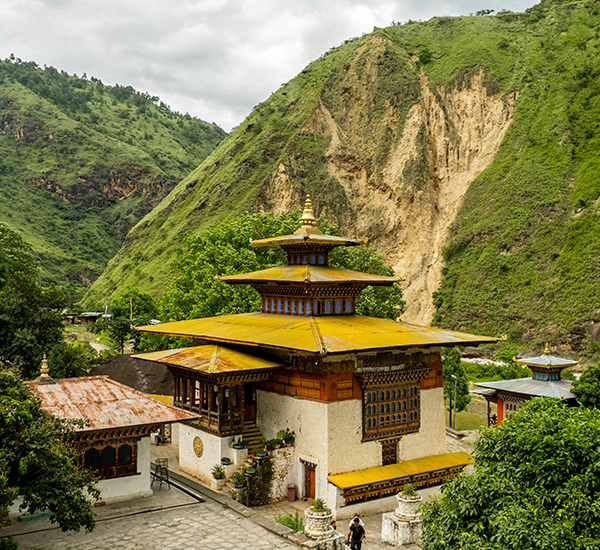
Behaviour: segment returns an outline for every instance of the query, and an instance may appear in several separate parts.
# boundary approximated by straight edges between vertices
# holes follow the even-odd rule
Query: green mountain
[[[82,295],[83,291],[104,269],[109,259],[115,255],[129,230],[168,194],[185,175],[211,153],[226,134],[216,125],[173,112],[158,99],[123,86],[106,86],[99,80],[71,76],[52,67],[42,69],[33,63],[8,58],[0,64],[0,218],[32,245],[40,261],[43,281],[62,285],[72,298]]]
[[[212,154],[131,230],[118,254],[85,296],[86,305],[98,304],[104,293],[114,296],[132,285],[160,296],[170,281],[169,264],[181,248],[182,234],[199,231],[209,224],[250,211],[288,211],[302,204],[305,193],[310,193],[316,212],[340,224],[345,235],[367,236],[403,278],[407,309],[402,319],[488,334],[507,334],[509,345],[535,347],[547,339],[566,353],[598,353],[600,308],[600,1],[565,3],[543,2],[522,13],[437,18],[380,29],[330,50],[256,108]]]

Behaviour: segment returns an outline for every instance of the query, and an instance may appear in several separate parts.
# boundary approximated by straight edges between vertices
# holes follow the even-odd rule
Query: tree
[[[571,391],[577,398],[581,406],[588,407],[593,407],[600,410],[600,364],[588,366],[581,374],[579,380],[575,380],[572,384]]]
[[[151,295],[140,291],[135,287],[124,292],[114,300],[111,306],[111,312],[114,317],[123,317],[129,319],[151,319],[157,316],[157,307],[155,302]]]
[[[453,550],[458,548],[466,550],[588,550],[600,548],[600,478],[598,471],[600,460],[600,411],[596,409],[571,408],[554,398],[534,398],[499,426],[484,430],[475,445],[473,473],[464,473],[442,486],[442,497],[426,505],[423,510],[424,533],[422,548],[426,550]]]
[[[452,419],[454,408],[455,384],[456,386],[456,413],[465,410],[471,400],[469,392],[469,384],[465,369],[461,361],[462,356],[460,351],[456,348],[444,348],[442,353],[443,363],[443,372],[444,396],[448,403],[450,426],[454,426]],[[451,377],[456,375],[457,380]]]
[[[8,281],[9,275],[14,272],[21,272],[36,279],[38,272],[38,264],[30,245],[23,240],[19,234],[12,230],[6,225],[0,222],[0,290]]]
[[[20,495],[23,499],[22,509],[32,513],[43,510],[52,511],[51,521],[59,524],[63,531],[85,529],[90,532],[95,526],[94,515],[88,497],[98,500],[101,494],[95,487],[96,479],[94,475],[77,467],[77,453],[68,443],[74,434],[76,423],[59,420],[43,409],[40,400],[30,392],[14,369],[10,370],[0,363],[0,518],[6,517],[10,505]]]
[[[23,377],[29,379],[38,375],[43,355],[62,340],[64,329],[61,319],[61,312],[65,304],[64,294],[57,287],[44,287],[37,285],[34,278],[21,271],[12,272],[6,285],[0,293],[0,360],[6,363],[20,366]]]
[[[48,356],[49,375],[53,378],[57,379],[62,378],[68,378],[86,376],[91,368],[96,362],[97,352],[90,346],[83,342],[68,342],[61,341],[53,347]]]

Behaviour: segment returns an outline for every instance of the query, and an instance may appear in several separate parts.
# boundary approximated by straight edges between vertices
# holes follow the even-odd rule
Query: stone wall
[[[297,484],[298,471],[296,453],[295,447],[284,447],[286,448],[276,449],[271,452],[271,456],[273,472],[273,476],[271,484],[271,501],[276,502],[288,499],[288,484]],[[297,491],[296,496],[300,496]]]

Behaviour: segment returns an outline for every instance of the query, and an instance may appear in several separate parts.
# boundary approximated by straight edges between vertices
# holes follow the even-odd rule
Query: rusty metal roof
[[[239,351],[217,345],[205,345],[194,347],[168,350],[134,355],[131,357],[183,367],[207,374],[221,374],[233,372],[248,371],[282,367],[284,363],[258,357]]]
[[[570,392],[572,382],[567,380],[548,381],[538,380],[529,377],[517,379],[488,382],[479,382],[474,385],[483,388],[525,396],[534,397],[553,397],[566,400],[575,399],[575,395]]]
[[[229,283],[240,283],[273,282],[286,283],[329,284],[350,283],[364,285],[376,285],[389,286],[401,279],[394,277],[389,277],[363,273],[341,268],[325,266],[308,265],[286,265],[254,272],[220,277],[218,278]]]
[[[43,408],[61,419],[86,419],[91,424],[77,431],[89,431],[146,425],[167,422],[176,422],[198,418],[199,415],[165,404],[125,385],[118,383],[106,376],[92,376],[79,378],[55,379],[56,384],[38,385],[35,381],[27,382],[30,389],[41,399]]]
[[[446,454],[427,457],[384,466],[369,468],[346,473],[328,476],[328,481],[343,490],[351,488],[364,486],[404,477],[417,475],[444,469],[465,466],[474,460],[470,454],[465,452],[455,452]]]
[[[468,334],[436,328],[416,325],[383,319],[360,316],[325,316],[317,317],[263,313],[242,314],[195,319],[136,328],[143,332],[192,337],[213,341],[289,349],[323,354],[374,349],[439,345],[471,345],[496,342],[496,338]]]

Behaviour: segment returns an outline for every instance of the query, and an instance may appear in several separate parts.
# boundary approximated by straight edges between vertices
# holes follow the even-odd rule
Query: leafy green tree
[[[23,240],[19,234],[12,230],[6,225],[0,222],[0,290],[8,281],[9,275],[13,272],[21,272],[36,279],[38,272],[38,264],[30,245]]]
[[[600,364],[588,366],[581,374],[579,379],[573,382],[571,388],[571,392],[577,397],[578,401],[582,406],[600,409]]]
[[[151,295],[140,291],[135,287],[124,292],[114,300],[111,306],[111,312],[114,318],[119,317],[137,319],[151,319],[157,316],[158,310],[155,302]]]
[[[450,426],[454,426],[453,418],[455,390],[456,385],[456,413],[465,410],[471,400],[469,393],[469,384],[465,369],[461,361],[462,356],[460,351],[456,348],[445,348],[442,353],[443,363],[444,396],[448,404],[448,410],[450,414]],[[456,376],[456,380],[451,376]]]
[[[190,235],[184,240],[187,250],[178,257],[172,267],[177,276],[161,300],[160,317],[163,322],[212,316],[242,313],[261,310],[260,295],[248,285],[229,285],[215,278],[221,275],[229,275],[260,270],[281,265],[286,262],[286,254],[278,247],[250,247],[250,241],[293,233],[298,227],[300,211],[291,214],[285,214],[275,217],[271,213],[249,215],[227,221],[209,228],[201,235]],[[376,274],[393,276],[393,269],[385,264],[381,255],[372,247],[361,246],[348,249],[341,247],[331,252],[330,265]],[[390,288],[367,289],[357,303],[357,313],[390,318],[397,318],[402,311],[404,304],[400,287],[396,285]],[[318,221],[322,231],[327,234],[339,234],[339,227],[329,223],[322,216]]]
[[[48,361],[49,373],[52,378],[68,378],[86,376],[89,372],[90,368],[94,365],[97,355],[96,351],[88,345],[83,342],[66,342],[62,341],[52,348],[48,356]]]
[[[68,443],[74,434],[76,423],[59,420],[43,409],[39,399],[30,392],[14,369],[10,370],[0,363],[0,518],[5,517],[9,507],[18,495],[23,498],[22,509],[32,513],[46,509],[52,512],[51,521],[59,524],[63,531],[70,530],[78,531],[82,527],[91,532],[95,524],[94,516],[88,496],[96,500],[101,496],[95,486],[96,480],[93,474],[77,467],[77,454]]]
[[[600,548],[600,508],[597,503],[600,492],[600,478],[598,474],[600,430],[600,411],[596,409],[570,408],[556,398],[534,398],[499,426],[484,430],[475,445],[473,473],[463,473],[442,487],[442,496],[423,507],[424,532],[422,550],[590,550]]]
[[[61,319],[61,312],[65,304],[64,294],[57,287],[44,287],[37,285],[33,277],[21,271],[12,272],[6,285],[0,293],[0,360],[10,364],[20,366],[23,377],[29,379],[38,375],[43,355],[62,340],[64,329]]]

